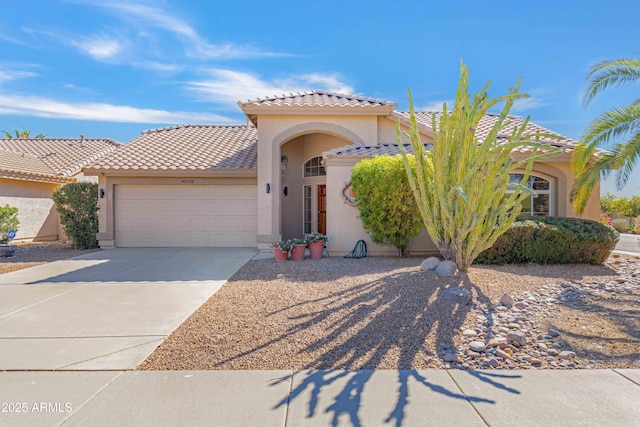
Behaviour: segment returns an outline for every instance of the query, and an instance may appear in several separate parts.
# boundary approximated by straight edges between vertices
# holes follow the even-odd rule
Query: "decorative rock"
[[[531,365],[538,366],[542,364],[542,361],[540,359],[536,358],[531,358],[529,362],[530,362]]]
[[[528,304],[525,302],[517,302],[516,304],[515,302],[515,307],[521,310],[522,310],[528,307]]]
[[[440,259],[436,257],[430,257],[426,259],[421,263],[420,268],[425,271],[434,270],[435,270],[439,263],[440,263]]]
[[[486,367],[490,367],[495,368],[499,366],[500,364],[500,363],[497,359],[493,358],[488,358],[484,360],[483,359],[482,365]]]
[[[514,331],[507,334],[507,339],[513,344],[518,346],[522,346],[526,345],[526,335],[523,333],[518,331]]]
[[[465,329],[462,333],[463,336],[468,337],[474,337],[478,335],[478,333],[474,330],[469,329]]]
[[[567,359],[574,358],[576,357],[576,353],[572,351],[563,351],[559,353],[558,357],[565,360]]]
[[[549,335],[552,337],[558,337],[560,334],[560,332],[554,329],[549,329],[548,334]]]
[[[443,358],[445,362],[457,362],[459,359],[457,354],[455,353],[445,353],[444,358]]]
[[[514,299],[507,293],[505,293],[501,298],[500,303],[505,306],[509,307],[513,305],[514,303]]]
[[[505,351],[503,350],[498,349],[497,351],[496,349],[496,356],[500,357],[507,360],[511,359],[511,355]]]
[[[474,351],[480,353],[484,352],[486,349],[486,347],[484,343],[480,341],[473,341],[469,344],[469,348]]]
[[[451,261],[443,261],[439,263],[435,269],[436,273],[441,276],[455,276],[458,272],[457,266],[456,266],[455,262]]]
[[[472,294],[468,289],[462,288],[449,288],[443,291],[443,295],[449,299],[457,303],[466,304],[470,302],[472,298]]]

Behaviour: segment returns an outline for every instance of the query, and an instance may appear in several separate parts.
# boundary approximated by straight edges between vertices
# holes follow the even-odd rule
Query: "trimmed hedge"
[[[60,217],[61,224],[72,243],[72,248],[77,249],[89,249],[98,247],[98,242],[96,236],[98,229],[98,184],[87,182],[79,182],[65,185],[57,189],[52,196]]]
[[[520,217],[505,234],[499,237],[493,246],[480,254],[475,262],[486,264],[526,263],[549,264],[579,263],[594,264],[603,263],[608,257],[619,239],[619,233],[612,228],[594,221],[570,218],[550,217]]]
[[[8,205],[0,206],[0,245],[6,245],[9,241],[8,236],[8,232],[13,229],[17,232],[19,224],[18,213],[18,209]]]

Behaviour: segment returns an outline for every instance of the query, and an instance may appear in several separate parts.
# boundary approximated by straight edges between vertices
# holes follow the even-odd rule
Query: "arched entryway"
[[[352,143],[345,138],[332,134],[321,132],[311,132],[291,138],[281,146],[281,186],[283,190],[281,196],[281,227],[283,238],[288,239],[298,237],[314,232],[327,233],[327,220],[326,185],[327,174],[322,159],[322,152]]]

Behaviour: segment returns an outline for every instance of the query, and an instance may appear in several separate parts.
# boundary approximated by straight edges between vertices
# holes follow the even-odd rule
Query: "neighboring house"
[[[63,234],[52,199],[53,193],[58,186],[80,180],[91,180],[97,182],[95,177],[83,177],[82,168],[112,152],[122,144],[108,139],[62,139],[42,138],[35,139],[16,138],[12,139],[0,139],[0,205],[10,205],[17,208],[20,225],[15,241],[58,240]]]
[[[396,143],[396,121],[406,130],[408,123],[408,113],[395,111],[396,103],[356,96],[350,96],[318,91],[242,102],[238,104],[249,120],[249,124],[236,126],[186,125],[147,131],[112,154],[85,169],[85,175],[98,176],[101,191],[99,240],[101,247],[206,246],[269,248],[273,242],[315,231],[328,234],[330,252],[337,255],[349,252],[360,238],[366,240],[371,254],[394,254],[396,249],[374,245],[361,226],[357,209],[349,198],[351,170],[354,164],[365,157],[399,153]],[[577,142],[563,137],[548,143],[563,148],[560,156],[535,165],[531,185],[539,194],[539,198],[526,200],[525,210],[533,214],[575,217],[568,195],[575,178],[569,167],[570,155]],[[418,113],[423,140],[428,147],[432,139],[430,113]],[[425,233],[414,241],[414,252],[433,252],[437,249]],[[592,219],[599,218],[599,192],[597,188],[583,216]],[[481,140],[498,116],[488,114],[481,122],[477,135]],[[529,155],[527,148],[514,153],[516,159]],[[531,123],[527,126],[532,131],[547,131]],[[520,117],[510,117],[513,126],[523,122]]]

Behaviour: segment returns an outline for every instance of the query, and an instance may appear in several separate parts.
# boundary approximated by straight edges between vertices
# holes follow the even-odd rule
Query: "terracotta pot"
[[[281,250],[280,248],[273,248],[274,250],[275,260],[278,261],[287,261],[288,259],[288,251]]]
[[[306,244],[298,244],[294,245],[291,251],[291,259],[296,261],[303,260],[305,254]]]
[[[323,253],[325,244],[323,240],[319,242],[311,242],[308,244],[309,248],[310,256],[311,259],[320,259],[323,257]]]

